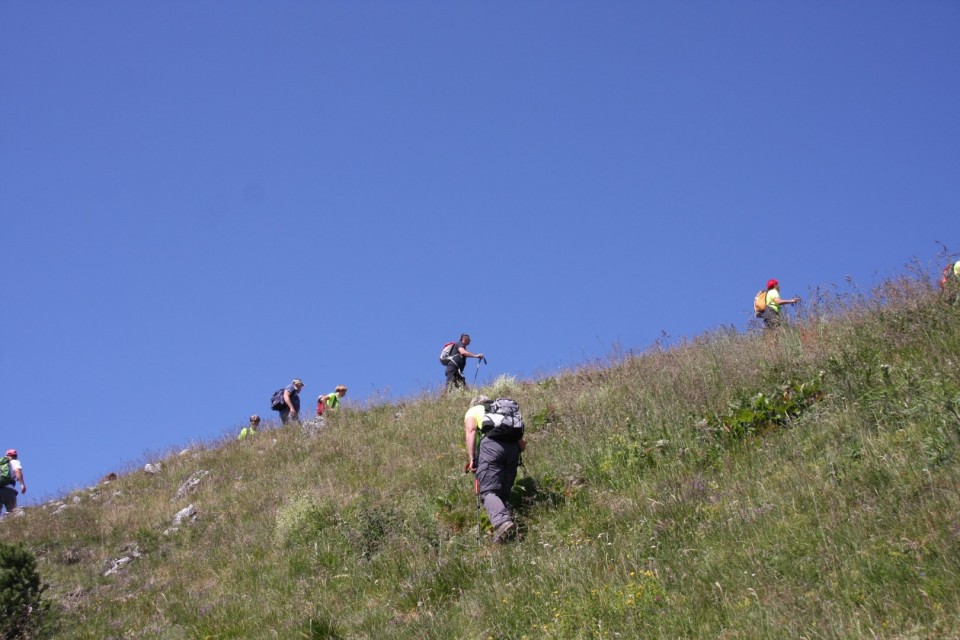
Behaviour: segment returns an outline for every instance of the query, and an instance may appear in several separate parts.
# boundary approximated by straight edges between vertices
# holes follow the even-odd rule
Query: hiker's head
[[[335,393],[339,395],[341,397],[345,396],[347,392],[347,387],[343,385],[338,385],[335,389]]]
[[[479,395],[472,398],[471,402],[471,406],[485,405],[483,406],[489,405],[492,401],[490,398],[484,395]]]
[[[259,416],[260,415],[254,414],[250,416],[250,424],[255,426],[259,424],[261,420]]]
[[[465,333],[462,333],[460,337],[460,342],[464,344],[465,345],[469,345],[471,341],[470,335]]]
[[[293,386],[294,385],[298,392],[304,387],[304,383],[299,379],[294,379],[292,382]]]
[[[6,452],[6,457],[11,458],[15,458],[19,455],[16,449],[8,449]]]
[[[768,290],[779,287],[779,282],[775,279],[769,279],[767,283],[767,288]]]

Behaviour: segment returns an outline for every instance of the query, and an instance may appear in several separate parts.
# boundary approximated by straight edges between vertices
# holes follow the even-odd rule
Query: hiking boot
[[[495,543],[504,543],[513,537],[515,530],[515,526],[514,522],[509,520],[504,522],[495,529],[493,539]]]

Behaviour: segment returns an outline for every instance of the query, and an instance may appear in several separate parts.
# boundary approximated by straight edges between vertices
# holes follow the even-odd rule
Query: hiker
[[[260,415],[254,414],[250,416],[250,421],[248,426],[243,428],[240,432],[237,439],[241,440],[245,439],[249,435],[257,434],[257,428],[261,422]]]
[[[781,306],[786,305],[794,305],[800,302],[800,298],[784,299],[780,297],[779,288],[779,282],[775,279],[770,279],[767,283],[767,289],[765,297],[766,305],[764,309],[758,315],[764,322],[765,328],[772,329],[780,327],[782,322],[781,313]]]
[[[287,386],[281,390],[276,391],[272,399],[272,408],[280,413],[280,418],[282,425],[292,421],[299,422],[299,417],[300,403],[299,392],[304,388],[304,383],[298,377]]]
[[[941,291],[947,294],[950,301],[956,301],[960,292],[960,259],[957,262],[946,265],[942,271],[942,275],[938,282]]]
[[[470,407],[464,417],[465,443],[468,460],[464,470],[476,473],[478,492],[494,530],[494,541],[503,544],[515,534],[515,524],[509,504],[509,498],[526,443],[522,436],[523,429],[517,405],[511,400],[501,398],[494,402],[484,395],[473,397]],[[519,424],[518,434],[495,433],[496,429],[487,429],[487,425],[491,418],[488,414],[505,401],[515,408],[516,420]]]
[[[322,416],[326,409],[337,410],[341,403],[341,399],[347,394],[347,387],[341,384],[337,386],[333,392],[329,394],[320,395],[317,400],[317,416]]]
[[[472,342],[469,334],[463,333],[458,341],[452,345],[451,354],[445,361],[446,390],[449,391],[454,388],[466,388],[467,384],[462,372],[465,367],[467,358],[476,358],[482,360],[484,359],[484,354],[473,354],[465,348]]]
[[[20,483],[20,493],[25,494],[27,490],[22,470],[22,466],[18,458],[18,453],[16,449],[7,450],[4,458],[0,459],[0,467],[3,471],[0,475],[2,486],[0,486],[0,510],[5,507],[8,514],[17,507],[17,483]],[[9,475],[6,473],[5,467],[9,469]]]

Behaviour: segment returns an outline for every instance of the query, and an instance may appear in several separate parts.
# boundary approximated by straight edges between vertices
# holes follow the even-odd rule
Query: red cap
[[[778,287],[779,285],[778,281],[775,279],[769,279],[767,283],[767,289],[772,289],[770,288]]]
[[[18,455],[17,450],[15,449],[8,449],[5,455],[8,457],[13,457]]]

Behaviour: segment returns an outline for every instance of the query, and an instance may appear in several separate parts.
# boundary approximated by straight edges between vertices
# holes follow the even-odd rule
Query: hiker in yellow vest
[[[779,286],[779,282],[775,279],[771,279],[767,281],[766,308],[760,313],[760,317],[763,321],[766,328],[771,329],[780,327],[782,322],[781,313],[781,306],[800,303],[800,298],[784,299],[780,297]]]
[[[244,440],[248,435],[252,435],[257,433],[257,428],[259,425],[261,420],[258,414],[254,414],[250,416],[250,422],[248,426],[243,428],[238,436],[237,440]]]
[[[341,399],[347,394],[347,387],[341,384],[336,387],[332,393],[319,396],[317,402],[317,416],[323,415],[326,409],[337,410],[341,403]]]

